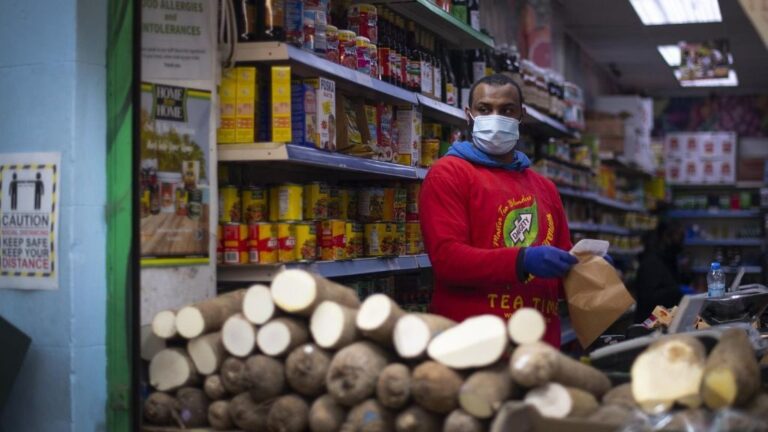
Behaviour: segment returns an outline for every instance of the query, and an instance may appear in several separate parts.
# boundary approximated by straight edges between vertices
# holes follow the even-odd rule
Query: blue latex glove
[[[563,250],[550,246],[535,246],[526,248],[523,263],[523,269],[525,272],[541,278],[558,278],[563,277],[578,260],[576,257]]]
[[[613,259],[610,255],[606,253],[603,257],[605,261],[606,261],[611,265],[614,267],[616,267],[615,263]]]

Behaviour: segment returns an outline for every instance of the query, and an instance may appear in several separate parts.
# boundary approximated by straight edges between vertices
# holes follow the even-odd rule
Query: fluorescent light
[[[674,67],[680,66],[681,62],[681,49],[679,45],[665,45],[661,46],[657,46],[657,49],[664,59],[669,66]]]
[[[729,71],[728,77],[724,78],[699,79],[695,80],[688,80],[680,81],[681,74],[678,69],[674,71],[675,76],[683,87],[733,87],[738,86],[738,78],[736,73],[733,69]]]
[[[631,4],[640,18],[644,25],[682,24],[693,23],[722,22],[722,17],[720,11],[718,0],[630,0]]]

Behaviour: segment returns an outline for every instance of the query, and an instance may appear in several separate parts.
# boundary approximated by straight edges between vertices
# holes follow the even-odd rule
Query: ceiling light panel
[[[680,66],[681,62],[681,49],[679,45],[665,45],[663,46],[657,46],[657,49],[662,56],[666,62],[670,67],[675,67]]]
[[[640,18],[644,25],[686,24],[693,23],[722,22],[722,17],[720,11],[718,0],[630,0],[631,4]]]

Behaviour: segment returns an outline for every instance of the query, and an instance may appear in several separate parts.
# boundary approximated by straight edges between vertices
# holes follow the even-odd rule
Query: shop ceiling
[[[725,94],[768,94],[768,49],[764,44],[737,0],[719,0],[723,21],[718,23],[648,26],[643,25],[628,0],[558,0],[559,5],[563,11],[566,32],[581,45],[597,63],[613,74],[623,92],[643,93],[652,96],[671,96]],[[656,46],[674,44],[680,41],[699,42],[725,37],[729,40],[734,62],[733,66],[738,75],[740,86],[732,88],[682,88],[658,51]]]

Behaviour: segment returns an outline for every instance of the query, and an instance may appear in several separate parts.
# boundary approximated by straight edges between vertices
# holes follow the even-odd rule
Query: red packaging
[[[223,231],[224,243],[223,241],[224,264],[244,264],[248,262],[248,229],[246,225],[237,223],[229,223],[223,226]]]

